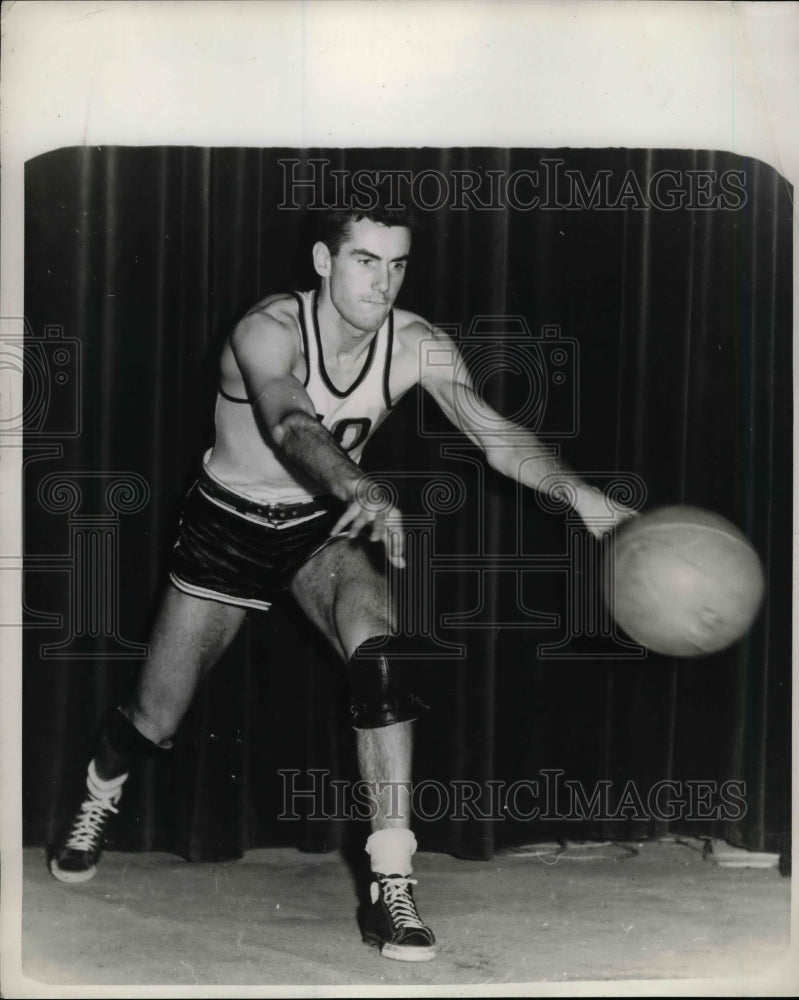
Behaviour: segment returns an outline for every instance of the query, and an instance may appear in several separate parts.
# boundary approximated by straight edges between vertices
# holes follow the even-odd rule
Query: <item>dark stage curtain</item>
[[[595,483],[645,483],[645,507],[692,503],[724,514],[748,535],[764,561],[768,600],[748,636],[727,651],[699,660],[631,656],[623,637],[603,635],[593,619],[600,549],[569,517],[496,475],[420,394],[410,393],[370,445],[365,464],[393,480],[408,518],[411,561],[405,616],[410,673],[429,710],[417,728],[416,780],[424,786],[415,828],[422,848],[487,859],[497,847],[561,837],[642,837],[674,832],[719,836],[746,848],[787,852],[790,810],[791,376],[791,188],[778,173],[758,161],[706,150],[293,149],[65,148],[31,160],[26,171],[25,645],[23,669],[24,839],[45,845],[75,804],[97,724],[105,708],[127,696],[166,574],[180,500],[212,438],[215,361],[223,338],[246,309],[265,293],[312,286],[306,206],[321,195],[309,185],[286,190],[286,176],[307,181],[326,159],[329,169],[428,172],[416,191],[421,222],[400,304],[457,335],[488,399],[507,414],[518,414]],[[338,808],[329,780],[356,778],[342,669],[289,605],[250,618],[229,653],[204,683],[175,740],[175,750],[134,775],[113,835],[118,848],[171,851],[193,860],[237,857],[249,847],[287,843],[318,851],[360,842],[366,826]],[[607,786],[618,809],[580,819],[570,813],[567,780],[586,792]],[[495,816],[490,782],[519,783],[515,808]],[[670,780],[672,816],[649,809],[648,791]],[[531,804],[530,780],[548,793],[543,815],[524,817]],[[720,809],[719,794],[731,781],[743,808]],[[286,801],[285,791],[315,786],[325,795]],[[462,192],[467,176],[485,181],[471,200]]]

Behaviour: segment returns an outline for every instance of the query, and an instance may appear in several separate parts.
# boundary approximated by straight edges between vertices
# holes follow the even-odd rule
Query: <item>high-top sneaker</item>
[[[360,923],[363,940],[370,945],[378,947],[382,956],[403,961],[425,961],[434,958],[436,954],[434,933],[420,919],[412,893],[411,887],[417,881],[407,876],[373,873],[371,885],[371,904],[363,908],[360,914]]]
[[[116,807],[122,795],[122,787],[128,776],[124,774],[107,782],[98,778],[93,760],[89,765],[86,783],[88,794],[80,806],[70,829],[64,840],[54,847],[49,865],[52,875],[61,881],[77,883],[89,880],[96,874],[98,861],[102,850],[104,829],[111,815],[118,812]]]

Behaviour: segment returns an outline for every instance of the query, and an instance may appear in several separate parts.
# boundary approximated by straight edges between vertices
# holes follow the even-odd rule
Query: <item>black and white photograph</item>
[[[83,2],[4,4],[2,397],[3,907],[3,996],[432,995],[790,995],[798,983],[791,944],[794,241],[799,4],[536,2]]]

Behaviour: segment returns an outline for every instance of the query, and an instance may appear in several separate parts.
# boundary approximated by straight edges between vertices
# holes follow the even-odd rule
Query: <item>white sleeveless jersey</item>
[[[393,310],[389,314],[368,348],[362,369],[349,386],[334,386],[326,371],[316,308],[316,291],[294,293],[298,302],[300,325],[307,370],[304,386],[314,406],[318,418],[338,443],[355,462],[359,462],[366,443],[392,409],[389,385],[391,359],[393,344]]]

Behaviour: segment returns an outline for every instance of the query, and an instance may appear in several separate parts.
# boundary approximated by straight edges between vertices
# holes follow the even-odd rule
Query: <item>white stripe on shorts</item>
[[[192,596],[232,605],[267,611],[271,609],[272,603],[255,599],[241,598],[218,592],[186,583],[176,576],[172,571],[169,576],[170,581],[180,590]]]

